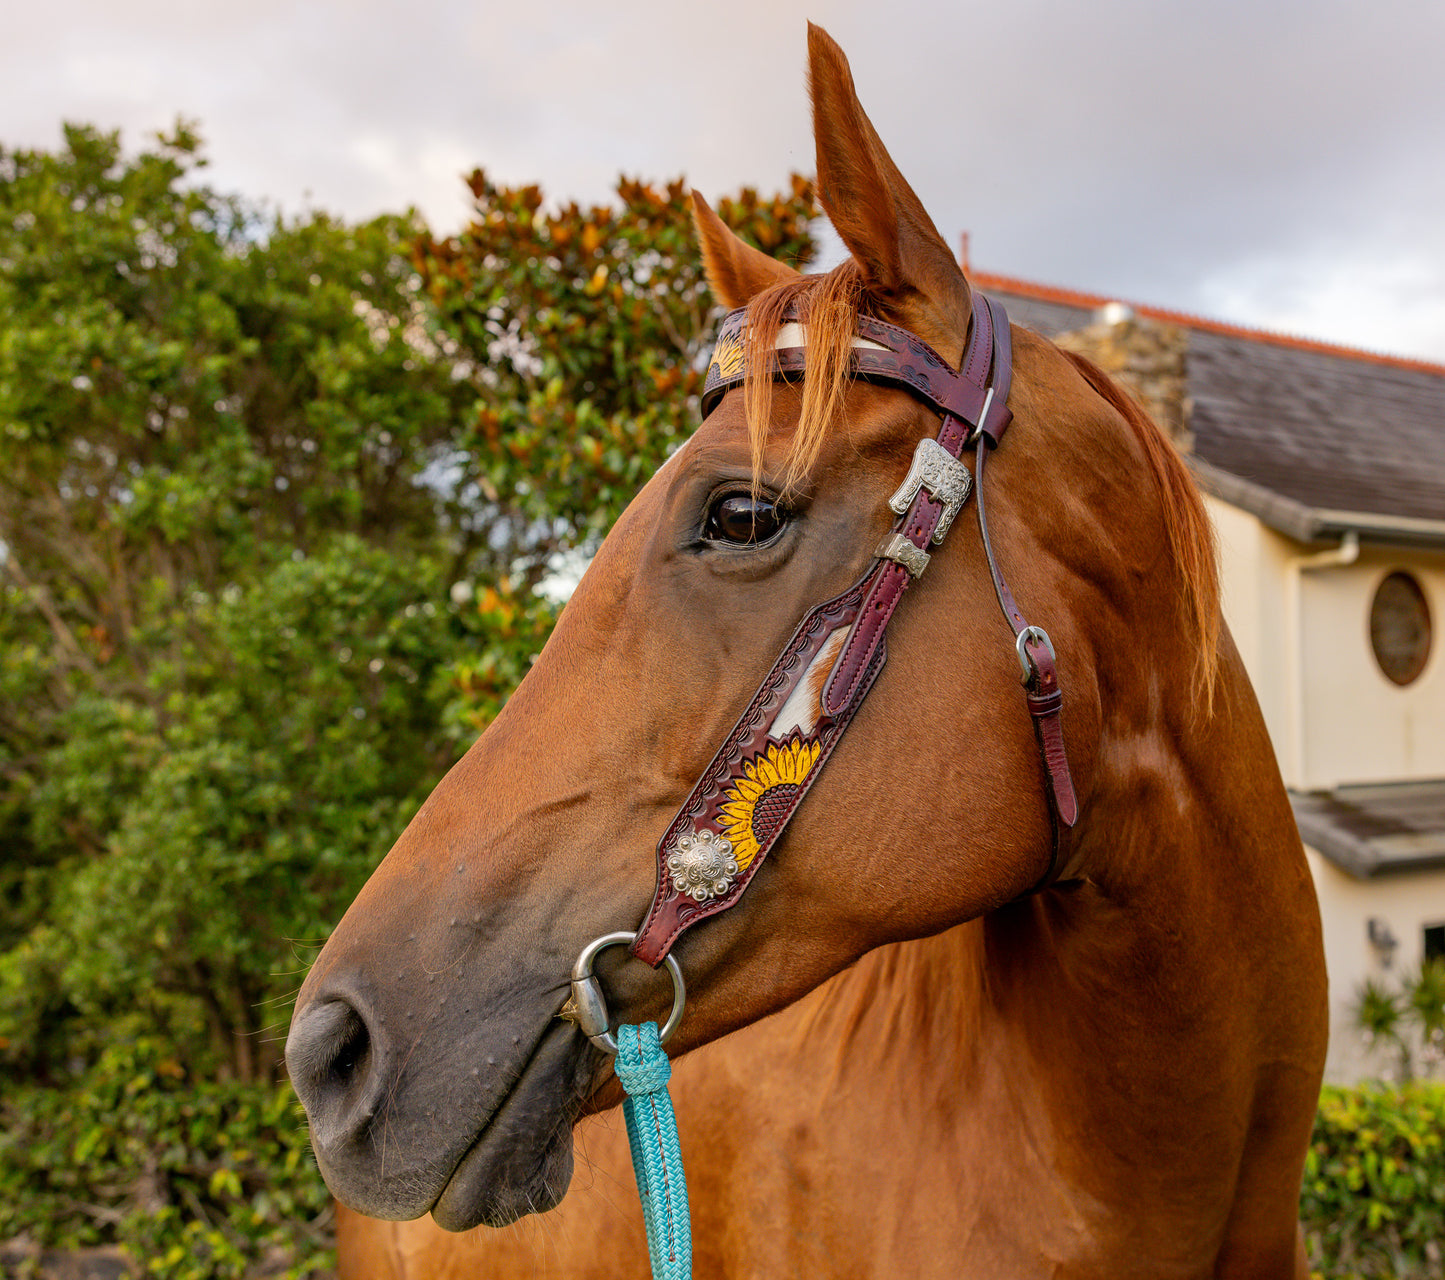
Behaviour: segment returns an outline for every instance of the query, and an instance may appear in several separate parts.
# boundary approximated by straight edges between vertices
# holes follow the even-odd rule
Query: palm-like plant
[[[1404,1032],[1407,1007],[1404,997],[1372,978],[1367,978],[1357,989],[1356,1001],[1352,1013],[1355,1025],[1363,1033],[1370,1048],[1392,1047],[1398,1056],[1400,1082],[1405,1082],[1413,1078],[1413,1065],[1409,1042]]]
[[[1410,1016],[1420,1031],[1423,1059],[1431,1071],[1445,1060],[1445,961],[1438,957],[1424,960],[1417,975],[1405,983],[1405,995]]]
[[[1363,1033],[1370,1048],[1386,1047],[1394,1050],[1398,1058],[1398,1075],[1402,1083],[1412,1079],[1416,1072],[1415,1045],[1419,1048],[1418,1061],[1425,1075],[1433,1075],[1445,1061],[1445,959],[1437,957],[1423,960],[1417,973],[1402,979],[1398,991],[1370,977],[1358,987],[1352,1017],[1356,1028]]]

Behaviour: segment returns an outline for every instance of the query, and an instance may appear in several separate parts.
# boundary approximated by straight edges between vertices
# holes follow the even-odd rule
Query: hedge
[[[18,1237],[40,1247],[67,1249],[118,1243],[137,1264],[137,1273],[172,1280],[236,1280],[256,1276],[321,1277],[333,1271],[328,1196],[309,1150],[304,1117],[289,1087],[196,1080],[159,1040],[144,1038],[105,1049],[97,1063],[66,1088],[27,1085],[8,1089],[0,1103],[0,1241]]]
[[[1328,1280],[1438,1280],[1445,1272],[1445,1083],[1430,1080],[1392,1088],[1368,1085],[1352,1088],[1327,1085],[1323,1093],[1305,1169],[1301,1210],[1313,1274]]]

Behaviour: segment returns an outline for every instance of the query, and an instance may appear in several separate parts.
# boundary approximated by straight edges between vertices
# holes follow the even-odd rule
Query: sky
[[[459,228],[469,208],[461,175],[479,165],[501,182],[537,182],[556,200],[604,201],[619,173],[658,181],[683,176],[711,198],[747,184],[771,191],[814,164],[805,75],[807,18],[823,24],[849,55],[860,97],[892,154],[952,244],[967,231],[972,264],[983,270],[1289,333],[1445,363],[1445,4],[1433,0],[1225,0],[1205,4],[1144,0],[948,0],[734,0],[727,5],[648,0],[407,0],[249,0],[242,4],[200,0],[6,0],[6,39],[0,43],[0,144],[54,149],[65,119],[120,129],[131,150],[180,116],[200,122],[214,186],[271,202],[290,215],[317,207],[352,218],[417,206],[439,232]]]

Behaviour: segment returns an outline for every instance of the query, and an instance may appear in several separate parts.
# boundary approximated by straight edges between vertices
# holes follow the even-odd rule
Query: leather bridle
[[[916,334],[862,315],[851,360],[854,377],[907,391],[942,416],[938,434],[919,442],[908,476],[889,502],[899,517],[866,573],[845,592],[809,610],[657,845],[657,883],[651,907],[631,946],[632,953],[657,968],[683,930],[734,905],[785,828],[875,681],[886,660],[886,628],[902,596],[927,563],[975,486],[981,535],[999,604],[1012,630],[1040,754],[1052,831],[1050,865],[1032,891],[1052,885],[1062,870],[1060,827],[1073,827],[1078,811],[1060,724],[1062,700],[1052,643],[1043,629],[1027,623],[999,569],[989,543],[983,498],[986,460],[1013,418],[1007,404],[1012,372],[1009,323],[1002,305],[975,292],[969,338],[959,370],[954,370]],[[747,308],[725,317],[701,395],[703,417],[746,378]],[[786,345],[775,352],[775,376],[795,381],[804,374],[804,348]],[[960,458],[969,446],[975,449],[976,480]],[[832,658],[817,698],[812,691]]]

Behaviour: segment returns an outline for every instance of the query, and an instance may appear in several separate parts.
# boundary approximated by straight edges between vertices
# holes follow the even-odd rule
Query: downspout
[[[1298,787],[1306,786],[1304,750],[1305,721],[1304,690],[1302,575],[1307,572],[1351,565],[1358,560],[1360,547],[1358,532],[1345,532],[1338,546],[1318,552],[1292,558],[1286,562],[1285,591],[1286,654],[1290,665],[1287,688],[1288,696],[1289,768],[1288,785]]]

